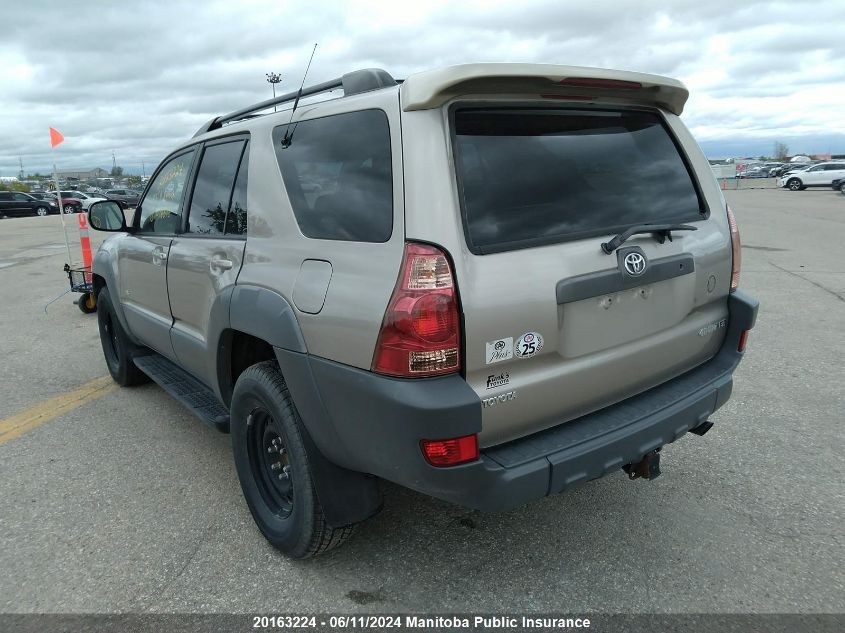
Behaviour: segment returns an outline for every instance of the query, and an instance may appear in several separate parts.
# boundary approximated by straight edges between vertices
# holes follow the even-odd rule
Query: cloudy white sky
[[[383,67],[396,77],[444,65],[476,61],[526,61],[607,67],[658,73],[680,78],[692,93],[683,117],[709,156],[770,154],[774,140],[785,141],[793,152],[845,153],[845,7],[842,0],[771,2],[708,0],[577,0],[352,1],[326,0],[133,1],[29,0],[4,4],[0,42],[0,175],[16,175],[20,156],[27,172],[46,171],[54,161],[62,168],[110,167],[112,150],[128,173],[140,173],[144,161],[147,173],[177,141],[189,136],[208,118],[272,96],[264,74],[273,71],[283,75],[282,90],[296,90],[314,42],[320,43],[307,83],[316,83],[361,67]],[[67,140],[57,150],[50,151],[48,125],[61,129]]]

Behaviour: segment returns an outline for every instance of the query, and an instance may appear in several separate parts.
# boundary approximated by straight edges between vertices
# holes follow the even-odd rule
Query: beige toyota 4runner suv
[[[423,72],[398,82],[382,70],[363,70],[213,119],[160,163],[128,224],[115,201],[94,202],[89,213],[91,227],[116,233],[96,253],[93,269],[103,350],[110,373],[121,386],[154,380],[202,419],[231,436],[235,463],[247,504],[262,534],[292,558],[316,555],[342,542],[381,506],[379,478],[476,510],[503,511],[622,469],[632,478],[658,476],[660,449],[689,432],[702,436],[712,425],[708,418],[727,400],[759,304],[739,290],[740,246],[736,223],[699,147],[679,118],[689,93],[679,81],[646,74],[554,65],[470,64]]]

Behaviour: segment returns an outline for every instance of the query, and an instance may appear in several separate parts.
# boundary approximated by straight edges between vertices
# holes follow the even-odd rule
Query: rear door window
[[[389,125],[386,114],[380,110],[366,110],[299,122],[292,127],[293,139],[287,148],[282,143],[288,125],[275,128],[273,138],[277,159],[299,228],[309,238],[369,242],[386,242],[392,233],[393,211],[393,192]]]
[[[706,208],[687,166],[665,124],[656,113],[635,110],[499,109],[463,108],[453,112],[453,127],[457,174],[468,246],[474,253],[482,254],[554,243],[618,232],[636,224],[695,221],[706,217]]]
[[[237,173],[244,147],[244,139],[237,140],[206,146],[199,167],[190,206],[188,218],[188,233],[210,236],[223,235]]]

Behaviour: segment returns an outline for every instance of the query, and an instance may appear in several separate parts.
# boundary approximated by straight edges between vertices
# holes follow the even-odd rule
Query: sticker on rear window
[[[514,354],[519,358],[530,358],[537,354],[543,346],[543,338],[538,332],[527,332],[520,337],[517,341],[514,350]]]
[[[507,360],[513,358],[513,336],[486,343],[486,364],[490,364]]]

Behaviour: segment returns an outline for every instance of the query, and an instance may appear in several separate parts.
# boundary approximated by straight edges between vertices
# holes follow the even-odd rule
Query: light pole
[[[280,83],[282,79],[281,75],[274,73],[266,73],[266,81],[272,85],[273,96],[274,100],[276,96],[275,88],[276,84]],[[274,104],[274,112],[276,111],[276,107]]]

